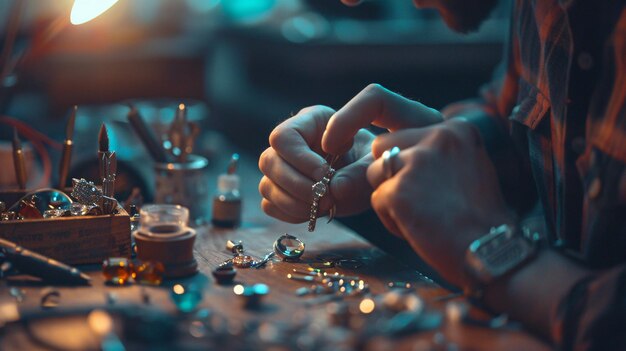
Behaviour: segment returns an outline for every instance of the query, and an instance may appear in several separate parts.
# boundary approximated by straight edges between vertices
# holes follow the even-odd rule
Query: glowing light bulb
[[[74,25],[79,25],[87,22],[95,18],[106,11],[116,3],[119,1],[117,0],[75,0],[74,4],[71,11],[70,18],[70,22]]]

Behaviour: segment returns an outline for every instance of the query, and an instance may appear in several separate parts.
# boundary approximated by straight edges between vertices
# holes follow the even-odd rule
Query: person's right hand
[[[300,223],[308,220],[312,201],[312,185],[324,176],[328,168],[321,146],[321,140],[329,119],[336,112],[327,106],[311,106],[303,109],[296,115],[288,119],[276,127],[270,135],[270,147],[261,154],[258,165],[264,176],[259,183],[259,190],[263,198],[261,205],[265,213],[281,220],[292,223]],[[366,179],[366,170],[373,160],[370,151],[374,135],[365,129],[360,129],[350,136],[352,146],[333,165],[337,172],[331,179],[329,192],[321,200],[319,207],[320,216],[327,213],[332,206],[336,205],[337,215],[342,216],[359,213],[370,206],[371,187]]]

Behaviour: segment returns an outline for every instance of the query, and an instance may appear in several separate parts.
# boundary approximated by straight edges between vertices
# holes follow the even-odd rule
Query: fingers
[[[388,90],[377,84],[370,84],[330,118],[327,128],[322,137],[322,149],[326,152],[332,154],[339,154],[350,148],[352,139],[359,129],[366,127],[371,124],[388,129],[392,131],[403,128],[421,127],[442,121],[441,113],[415,101],[410,100]]]
[[[308,176],[312,180],[320,179],[324,176],[326,162],[324,158],[320,156],[321,150],[316,150],[328,120],[335,110],[322,106],[315,106],[302,110],[295,116],[282,123],[274,129],[269,138],[270,144],[282,158],[301,174]]]
[[[310,209],[310,203],[305,202],[295,198],[273,182],[268,177],[263,177],[259,184],[259,191],[264,198],[270,202],[283,213],[294,219],[299,220],[299,222],[305,221],[308,217]]]
[[[393,208],[389,205],[385,194],[389,191],[383,188],[383,185],[372,193],[371,200],[372,207],[387,230],[399,238],[404,239],[401,231],[397,225],[395,219],[392,214]]]
[[[378,189],[384,182],[388,180],[383,164],[385,161],[381,156],[369,166],[366,173],[367,179],[370,185],[374,189]],[[407,161],[402,158],[407,158],[407,152],[409,151],[403,150],[398,155],[387,160],[391,169],[393,175],[397,174],[404,166]]]
[[[291,196],[294,200],[310,204],[312,200],[312,187],[314,181],[301,173],[280,157],[274,148],[267,148],[261,155],[259,159],[259,168],[265,176],[261,181],[258,188],[263,196],[265,192],[261,191],[261,186],[270,187],[273,183]],[[319,207],[322,212],[332,207],[331,201],[329,196],[325,196],[320,201]],[[308,210],[301,214],[305,216],[308,215]]]
[[[337,207],[337,213],[339,216],[355,214],[364,210],[368,206],[372,189],[369,184],[366,176],[366,172],[369,166],[373,161],[371,154],[369,154],[337,171],[330,183],[330,191],[332,199],[336,203],[341,205]]]
[[[276,206],[266,199],[262,199],[261,206],[264,212],[270,216],[289,223],[301,223],[305,221],[299,218],[293,217],[285,213]]]
[[[381,157],[384,151],[388,150],[396,146],[403,150],[411,147],[417,144],[425,137],[429,134],[432,128],[427,127],[425,128],[414,128],[397,131],[393,133],[382,134],[376,137],[372,144],[372,153],[375,159],[377,159]]]
[[[309,201],[311,197],[311,187],[313,183],[311,179],[301,173],[281,158],[273,148],[267,148],[261,155],[259,159],[259,168],[263,174],[270,178],[276,184],[290,193],[297,199],[304,201]]]

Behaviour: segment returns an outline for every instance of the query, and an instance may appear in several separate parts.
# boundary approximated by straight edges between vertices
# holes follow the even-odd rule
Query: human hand
[[[377,160],[368,168],[367,177],[374,190],[371,199],[372,206],[385,226],[392,232],[404,238],[421,257],[451,283],[461,286],[467,286],[464,270],[465,250],[472,241],[488,232],[491,227],[506,223],[514,224],[515,217],[505,204],[494,167],[481,143],[479,135],[468,122],[452,120],[426,128],[404,130],[378,136],[372,146],[372,153]],[[391,161],[395,174],[387,180],[383,168],[382,152],[396,145],[403,150]]]
[[[268,215],[290,223],[300,223],[308,220],[312,201],[312,185],[324,176],[328,168],[320,143],[328,121],[335,111],[327,106],[313,106],[301,110],[298,114],[288,119],[276,127],[270,135],[270,147],[263,152],[259,160],[259,167],[264,175],[259,184],[259,190],[263,198],[261,206]],[[329,186],[330,190],[321,200],[319,206],[320,215],[328,212],[332,205],[336,205],[337,215],[348,215],[360,212],[368,208],[372,189],[366,179],[366,169],[373,160],[370,153],[371,145],[374,135],[364,128],[355,133],[351,148],[339,158],[333,166],[337,172],[332,178]]]
[[[340,155],[346,150],[350,149],[353,138],[359,130],[373,125],[393,131],[401,129],[422,127],[442,122],[443,118],[439,112],[420,103],[406,98],[387,89],[378,84],[370,84],[359,93],[331,117],[322,138],[322,148],[324,152],[335,155]]]

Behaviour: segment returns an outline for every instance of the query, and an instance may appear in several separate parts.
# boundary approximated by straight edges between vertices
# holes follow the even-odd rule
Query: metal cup
[[[176,204],[189,208],[190,218],[194,219],[208,218],[210,214],[210,199],[208,167],[208,160],[202,156],[194,155],[188,155],[186,162],[182,163],[173,162],[169,163],[155,163],[155,169],[156,181],[155,202],[161,204]]]

